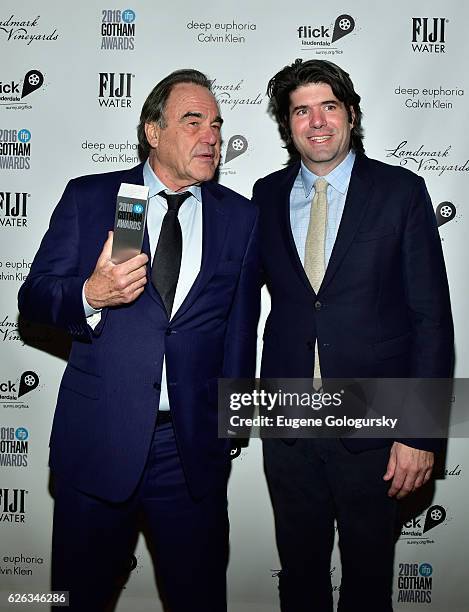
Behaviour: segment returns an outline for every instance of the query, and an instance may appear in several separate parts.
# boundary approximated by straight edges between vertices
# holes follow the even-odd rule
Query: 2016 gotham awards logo
[[[28,465],[29,437],[29,431],[24,427],[0,427],[0,467],[25,467]]]
[[[101,11],[101,50],[113,50],[130,51],[134,50],[135,44],[135,25],[136,13],[131,9],[120,10],[114,9],[106,9]]]
[[[44,82],[44,78],[43,73],[36,69],[32,69],[27,72],[22,79],[5,79],[0,82],[0,106],[6,107],[7,110],[21,110],[30,109],[33,107],[29,104],[29,100],[24,100],[31,94],[41,88]]]
[[[14,129],[0,129],[0,169],[26,170],[30,168],[31,142],[31,132],[27,129],[23,128],[18,130]]]
[[[423,603],[430,604],[432,601],[433,577],[433,569],[432,564],[426,563],[399,563],[397,582],[398,593],[397,598],[397,602],[408,603]]]
[[[297,31],[297,35],[300,42],[301,49],[310,52],[313,50],[318,54],[343,54],[342,50],[338,49],[335,43],[352,33],[355,29],[355,20],[350,14],[343,14],[338,16],[333,24],[303,24],[298,26]]]

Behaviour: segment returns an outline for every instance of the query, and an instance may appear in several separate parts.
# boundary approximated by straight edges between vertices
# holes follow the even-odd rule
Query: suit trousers
[[[264,443],[264,465],[274,511],[277,543],[281,564],[279,579],[279,592],[282,612],[332,612],[333,606],[331,557],[335,534],[335,520],[337,524],[342,571],[338,612],[392,612],[392,581],[397,519],[397,502],[386,495],[390,484],[383,480],[389,456],[388,447],[351,454],[338,439],[298,439],[291,445],[279,439],[266,439]]]
[[[229,528],[227,510],[226,479],[206,497],[197,502],[190,496],[177,450],[173,427],[170,423],[157,426],[145,470],[139,486],[130,499],[122,503],[112,503],[89,496],[73,488],[62,478],[56,478],[52,555],[52,589],[70,591],[70,610],[84,612],[104,612],[117,597],[129,574],[133,552],[140,527],[142,527],[154,562],[156,579],[161,599],[167,612],[226,612],[226,571],[228,556],[228,538]]]

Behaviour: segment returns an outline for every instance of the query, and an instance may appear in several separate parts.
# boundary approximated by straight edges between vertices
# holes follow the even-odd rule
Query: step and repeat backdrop
[[[406,167],[425,178],[434,205],[449,275],[456,332],[457,376],[462,379],[469,372],[469,340],[466,323],[469,304],[467,287],[469,159],[469,73],[466,69],[469,47],[467,5],[457,1],[414,3],[403,0],[383,4],[366,1],[315,3],[299,0],[292,5],[277,0],[206,2],[135,0],[126,5],[115,0],[68,2],[53,0],[3,0],[0,9],[0,572],[1,610],[7,610],[6,593],[48,591],[49,580],[52,501],[48,468],[48,440],[58,386],[67,355],[68,339],[50,330],[19,322],[15,298],[66,183],[72,177],[130,167],[138,163],[136,129],[141,107],[149,91],[162,77],[177,68],[193,67],[209,74],[224,118],[220,181],[249,197],[255,179],[281,167],[287,160],[274,123],[267,113],[266,83],[283,66],[298,57],[333,60],[348,71],[362,99],[367,155],[385,162]],[[438,467],[435,485],[403,507],[403,526],[396,550],[394,588],[395,609],[463,612],[469,608],[467,501],[469,450],[466,439],[459,438],[456,424],[443,463]],[[264,612],[277,610],[277,575],[280,568],[274,541],[272,512],[263,475],[260,442],[253,439],[248,447],[234,452],[229,494],[231,529],[229,590],[230,612]],[[117,611],[161,611],[146,543],[142,536],[129,563],[129,578],[117,606]],[[336,547],[331,568],[334,590],[338,596],[341,568]],[[270,303],[264,294],[260,334]]]

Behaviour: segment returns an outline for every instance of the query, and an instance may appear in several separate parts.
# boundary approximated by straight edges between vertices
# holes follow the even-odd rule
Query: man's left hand
[[[427,482],[430,478],[432,472],[434,461],[434,453],[429,451],[422,450],[411,447],[398,442],[394,442],[391,448],[386,472],[383,478],[386,481],[392,480],[388,495],[400,499],[417,489]]]

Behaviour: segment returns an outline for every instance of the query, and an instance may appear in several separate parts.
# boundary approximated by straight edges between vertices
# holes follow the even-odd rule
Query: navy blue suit
[[[154,438],[163,360],[165,354],[169,397],[176,443],[185,480],[192,500],[203,500],[226,485],[229,462],[228,441],[217,438],[217,378],[222,377],[249,377],[254,375],[257,318],[259,310],[258,271],[256,229],[257,210],[245,198],[222,186],[210,182],[202,184],[203,244],[201,270],[184,302],[169,321],[163,304],[148,275],[148,282],[142,295],[132,304],[102,310],[100,322],[93,331],[87,324],[82,303],[82,286],[93,271],[109,230],[113,228],[117,192],[121,182],[143,184],[143,165],[128,170],[84,177],[70,181],[51,219],[50,225],[19,295],[19,310],[25,318],[65,328],[73,337],[72,351],[60,386],[50,444],[50,466],[59,480],[90,496],[115,504],[131,501],[141,482]],[[143,249],[150,257],[148,236],[145,232]],[[191,540],[184,543],[190,550]]]
[[[266,378],[311,377],[314,369],[314,345],[317,338],[322,377],[327,378],[442,378],[451,376],[453,361],[453,332],[448,287],[440,240],[433,209],[423,179],[405,169],[387,165],[357,153],[336,241],[318,295],[311,287],[297,252],[290,224],[290,193],[299,169],[299,162],[259,180],[254,187],[254,200],[260,208],[259,218],[261,261],[272,304],[265,328],[261,376]],[[321,540],[327,549],[332,539],[330,517],[342,513],[337,508],[351,474],[341,480],[340,470],[326,476],[341,489],[332,494],[333,502],[313,496],[309,502],[326,510],[327,518],[318,516],[318,531],[312,532],[305,522],[315,522],[300,499],[297,506],[305,510],[304,515],[285,518],[295,504],[294,491],[283,489],[291,484],[310,450],[307,440],[288,441],[266,440],[265,447],[266,470],[276,512],[277,534],[283,567],[294,565],[293,556],[298,560],[296,571],[301,575],[301,564],[308,566],[317,563],[304,548],[314,549]],[[365,466],[375,462],[378,480],[385,474],[390,440],[345,439],[341,442],[316,442],[317,468],[325,464],[332,465],[331,456],[338,457],[343,469],[355,463],[367,482],[372,477]],[[360,548],[364,557],[371,554],[360,534],[354,540],[344,526],[353,511],[350,498],[341,500],[347,509],[339,522],[342,544],[350,537],[349,546],[357,547],[346,569],[347,551],[342,550],[342,563],[346,584],[342,583],[341,610],[353,610],[353,581],[360,581]],[[302,590],[292,579],[291,588],[299,599],[289,599],[286,569],[283,610],[310,610],[316,595],[320,612],[332,609],[327,551],[321,565],[313,570],[326,587],[322,594],[313,594],[315,587],[307,574],[311,590]],[[392,534],[388,530],[380,545],[387,557],[383,580],[376,583],[382,594],[374,603],[376,611],[390,610],[389,557],[392,551]],[[387,513],[392,518],[392,508],[365,508],[360,504],[361,516],[376,515],[369,527],[375,541],[379,541],[380,532],[372,532],[372,526]],[[418,439],[399,441],[417,448],[436,451],[440,441]],[[297,525],[298,539],[288,533],[287,522]],[[383,481],[379,494],[387,504]],[[298,491],[302,483],[295,482]]]

